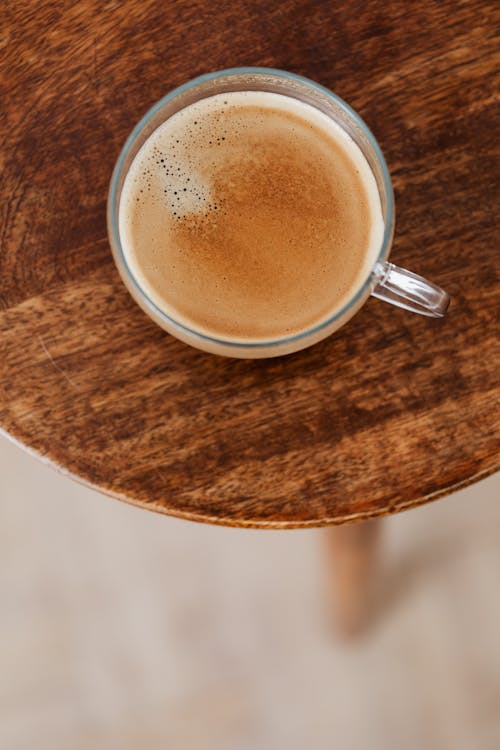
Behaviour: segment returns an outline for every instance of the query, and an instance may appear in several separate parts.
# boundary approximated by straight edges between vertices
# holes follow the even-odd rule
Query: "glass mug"
[[[357,113],[341,99],[324,87],[303,77],[285,71],[263,68],[234,68],[201,76],[175,89],[154,105],[136,126],[126,142],[115,166],[109,190],[107,216],[109,237],[114,259],[122,279],[134,299],[149,316],[165,330],[182,341],[204,351],[226,356],[244,358],[260,358],[284,355],[303,349],[325,338],[345,324],[360,308],[370,295],[391,303],[399,307],[431,317],[443,317],[449,305],[449,296],[444,290],[418,275],[388,262],[394,231],[394,198],[389,172],[381,150],[373,135]],[[151,133],[176,112],[201,99],[220,93],[253,90],[283,94],[311,105],[332,119],[345,130],[361,150],[375,178],[379,193],[384,223],[383,239],[374,265],[347,302],[327,319],[307,330],[283,338],[246,341],[213,337],[188,327],[163,311],[149,298],[134,276],[126,260],[120,238],[118,217],[122,187],[129,168],[134,158]]]

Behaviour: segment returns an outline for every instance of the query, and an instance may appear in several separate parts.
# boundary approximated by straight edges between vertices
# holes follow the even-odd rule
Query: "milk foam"
[[[377,185],[367,161],[354,141],[330,118],[313,107],[281,94],[248,91],[219,94],[199,101],[174,114],[151,135],[135,158],[124,183],[119,212],[120,237],[126,261],[142,289],[160,309],[186,326],[215,337],[256,340],[293,335],[321,322],[343,306],[366,278],[375,261],[382,242],[383,222]]]

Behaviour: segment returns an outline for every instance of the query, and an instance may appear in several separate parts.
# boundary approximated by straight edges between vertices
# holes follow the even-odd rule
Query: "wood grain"
[[[499,7],[494,2],[355,2],[338,4],[296,0],[275,4],[237,0],[226,7],[206,2],[172,0],[167,4],[131,0],[127,3],[13,2],[3,6],[0,39],[0,145],[2,179],[0,185],[0,424],[9,434],[63,470],[113,496],[159,511],[187,518],[236,525],[287,527],[338,523],[397,511],[442,495],[498,469],[500,452],[497,248],[498,160]],[[123,141],[142,113],[170,89],[201,72],[248,63],[288,69],[321,82],[351,103],[373,129],[386,155],[395,185],[398,220],[392,260],[434,280],[452,294],[452,307],[443,322],[420,318],[372,299],[350,323],[326,341],[290,357],[264,361],[235,361],[203,354],[166,335],[139,310],[119,280],[106,239],[105,208],[108,180]]]

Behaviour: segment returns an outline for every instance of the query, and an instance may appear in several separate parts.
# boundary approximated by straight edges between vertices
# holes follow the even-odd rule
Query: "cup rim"
[[[394,220],[394,195],[389,171],[381,149],[375,137],[359,114],[340,97],[326,87],[306,77],[279,69],[263,67],[235,67],[200,75],[173,89],[153,105],[138,122],[129,135],[116,162],[111,179],[108,193],[107,212],[108,231],[113,249],[116,253],[128,280],[148,309],[171,328],[200,341],[225,347],[239,349],[263,349],[286,346],[315,335],[332,325],[336,320],[346,315],[369,290],[373,272],[377,265],[387,257],[391,248]],[[126,259],[120,239],[118,215],[119,207],[117,200],[118,188],[128,154],[138,137],[154,116],[171,100],[195,86],[224,77],[249,74],[273,75],[282,78],[300,82],[325,95],[332,100],[352,118],[360,128],[371,146],[380,165],[387,199],[387,212],[384,223],[384,233],[379,252],[375,261],[362,284],[348,301],[333,314],[318,324],[296,334],[276,339],[248,340],[237,340],[213,336],[203,333],[180,322],[166,313],[148,296],[131,271]]]

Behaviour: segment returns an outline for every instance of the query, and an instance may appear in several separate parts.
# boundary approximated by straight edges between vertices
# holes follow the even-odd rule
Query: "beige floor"
[[[0,444],[0,749],[4,750],[96,750],[107,749],[296,750],[498,750],[500,743],[500,485],[498,475],[431,506],[394,517],[387,521],[379,584],[380,606],[370,631],[353,643],[344,643],[327,628],[319,531],[265,532],[207,527],[149,514],[92,493],[53,472],[2,438]]]

